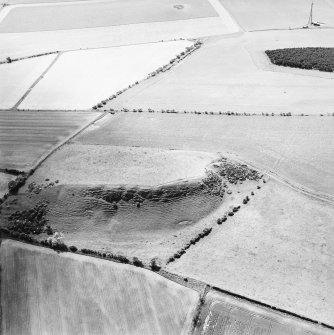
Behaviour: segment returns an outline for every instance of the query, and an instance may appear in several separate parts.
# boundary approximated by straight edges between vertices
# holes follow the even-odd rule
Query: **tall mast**
[[[310,14],[308,22],[308,25],[311,25],[313,22],[313,2],[312,0]]]

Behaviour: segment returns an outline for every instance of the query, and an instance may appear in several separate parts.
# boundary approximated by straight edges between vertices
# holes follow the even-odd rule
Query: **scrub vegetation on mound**
[[[265,51],[268,56],[273,64],[281,66],[291,67],[304,69],[317,70],[327,72],[334,72],[334,48],[310,47],[306,47],[304,48],[288,48],[272,50],[267,50]]]
[[[31,183],[16,195],[11,195],[2,206],[3,210],[1,216],[5,227],[14,238],[21,238],[19,234],[28,234],[38,242],[50,247],[45,238],[54,232],[63,232],[66,240],[66,244],[75,246],[84,253],[100,257],[104,257],[123,262],[135,263],[135,257],[148,267],[152,257],[159,257],[163,264],[176,252],[206,236],[232,202],[238,201],[241,205],[245,190],[250,193],[249,187],[254,188],[261,175],[247,166],[220,157],[212,163],[202,178],[156,186],[114,186],[102,185],[96,186],[82,185],[63,185],[53,182],[43,185]],[[40,203],[48,203],[47,208],[40,214],[39,207]],[[247,179],[249,184],[242,185]]]

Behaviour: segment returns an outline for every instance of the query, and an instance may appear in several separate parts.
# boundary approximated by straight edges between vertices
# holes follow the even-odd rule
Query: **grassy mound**
[[[271,50],[266,50],[266,54],[270,59],[272,63],[276,65],[283,66],[305,69],[313,69],[326,72],[334,72],[334,48],[308,47],[306,48],[290,48]]]

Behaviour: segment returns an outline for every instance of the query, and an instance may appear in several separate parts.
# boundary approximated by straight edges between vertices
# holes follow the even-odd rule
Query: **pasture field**
[[[263,307],[257,306],[246,301],[240,300],[216,291],[212,290],[207,294],[204,307],[201,312],[199,325],[193,334],[200,335],[210,334],[214,335],[227,334],[244,334],[246,330],[250,334],[265,334],[270,335],[303,334],[326,335],[332,334],[331,330],[295,318],[278,312],[273,311]]]
[[[60,112],[46,111],[0,111],[0,169],[6,169],[4,168],[28,171],[51,149],[94,119],[98,117],[101,113],[83,112],[76,112],[64,111]]]
[[[147,113],[118,113],[114,115],[109,115],[95,124],[94,129],[82,133],[75,139],[75,143],[123,146],[136,146],[157,148],[214,152],[233,153],[241,159],[251,163],[270,173],[278,175],[294,184],[331,198],[334,194],[333,174],[334,158],[333,138],[334,118],[314,116],[304,117],[279,117],[206,115]]]
[[[333,315],[334,299],[331,293],[334,288],[333,278],[334,274],[333,260],[334,250],[331,241],[334,237],[334,228],[332,224],[334,212],[333,206],[313,200],[286,187],[274,181],[269,181],[260,192],[256,192],[249,203],[241,209],[239,213],[226,221],[222,226],[192,248],[180,259],[168,265],[167,269],[172,272],[199,279],[209,284],[294,313],[332,325],[334,321]]]
[[[173,334],[187,334],[191,326],[192,317],[199,297],[197,292],[167,280],[157,274],[131,266],[69,253],[58,254],[51,250],[8,240],[1,242],[1,286],[2,328],[3,333],[10,335],[25,334],[29,335],[50,334]]]
[[[275,29],[280,29],[301,28],[307,24],[310,11],[311,2],[302,0],[283,0],[279,1],[271,0],[220,0],[220,1],[236,20],[245,31]],[[322,0],[315,1],[313,16],[314,22],[319,21],[325,23],[325,26],[334,26],[334,4],[330,1]]]
[[[14,180],[16,178],[15,176],[4,173],[0,173],[0,199],[5,194],[8,192],[8,185],[9,181]]]
[[[48,55],[46,56],[38,57],[15,62],[12,63],[0,64],[0,109],[8,109],[13,107],[26,92],[34,82],[50,64],[55,59],[56,55]]]
[[[174,42],[155,43],[100,49],[70,52],[62,55],[44,77],[33,89],[19,107],[21,109],[88,109],[102,100],[110,96],[136,82],[143,79],[150,73],[162,66],[169,63],[170,60],[193,44],[191,41],[172,41]]]
[[[97,185],[133,185],[150,186],[167,183],[182,179],[200,178],[204,175],[205,169],[212,161],[219,156],[205,152],[192,152],[146,148],[94,145],[68,144],[58,150],[40,166],[36,172],[29,178],[29,182],[34,182],[41,185],[48,178],[55,180],[59,180],[59,185],[74,184]]]
[[[249,33],[233,38],[213,37],[205,41],[201,48],[186,61],[171,71],[138,86],[124,93],[117,99],[110,102],[108,106],[119,108],[168,109],[224,112],[228,111],[254,113],[266,113],[319,114],[333,113],[334,108],[334,99],[332,93],[334,89],[334,77],[333,73],[324,75],[318,71],[291,69],[283,71],[277,66],[272,65],[264,50],[291,47],[324,46],[333,46],[334,30],[302,31],[286,31]]]
[[[0,22],[0,33],[13,33],[43,31],[64,30],[113,26],[143,23],[172,21],[211,17],[219,16],[210,4],[210,2],[205,0],[184,0],[177,4],[184,7],[179,9],[175,7],[175,2],[171,0],[161,0],[157,1],[149,0],[125,0],[107,1],[103,0],[93,1],[86,0],[77,2],[62,2],[58,3],[9,6],[3,10],[8,12]],[[75,14],[75,20],[72,19]]]
[[[204,230],[217,225],[217,219],[227,214],[233,206],[241,205],[246,195],[250,196],[251,192],[255,190],[260,181],[246,179],[242,182],[236,184],[229,181],[224,177],[224,190],[218,188],[216,192],[214,186],[208,186],[207,175],[202,170],[202,178],[172,182],[160,186],[111,185],[112,179],[104,185],[98,184],[75,184],[76,180],[62,185],[62,179],[57,180],[54,174],[58,167],[52,166],[49,171],[48,177],[36,179],[34,175],[28,178],[25,188],[20,190],[19,194],[8,199],[0,215],[0,220],[5,228],[13,225],[12,214],[18,211],[28,211],[35,207],[41,202],[48,204],[45,216],[53,230],[63,232],[66,244],[98,251],[124,255],[129,258],[138,257],[147,265],[153,257],[157,256],[164,263]],[[137,185],[149,179],[150,171],[141,168],[142,176],[138,173]],[[123,171],[123,180],[131,180],[130,170],[125,167]],[[40,232],[39,241],[47,238],[46,232]],[[210,170],[220,163],[216,160]],[[78,167],[74,170],[82,170]],[[97,173],[94,167],[90,167]],[[63,163],[67,166],[65,159]]]

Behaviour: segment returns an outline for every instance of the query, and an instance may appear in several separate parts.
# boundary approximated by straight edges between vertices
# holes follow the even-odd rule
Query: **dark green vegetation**
[[[47,220],[45,217],[48,204],[47,202],[39,202],[34,207],[29,210],[17,211],[11,214],[8,219],[9,223],[8,229],[20,233],[30,234],[30,233],[34,234],[38,234],[42,233],[45,229],[45,227]],[[51,228],[47,227],[47,231]]]
[[[273,64],[283,66],[305,69],[313,69],[326,72],[334,72],[334,48],[306,47],[308,48],[290,48],[271,50],[266,50],[266,53],[270,59]]]

